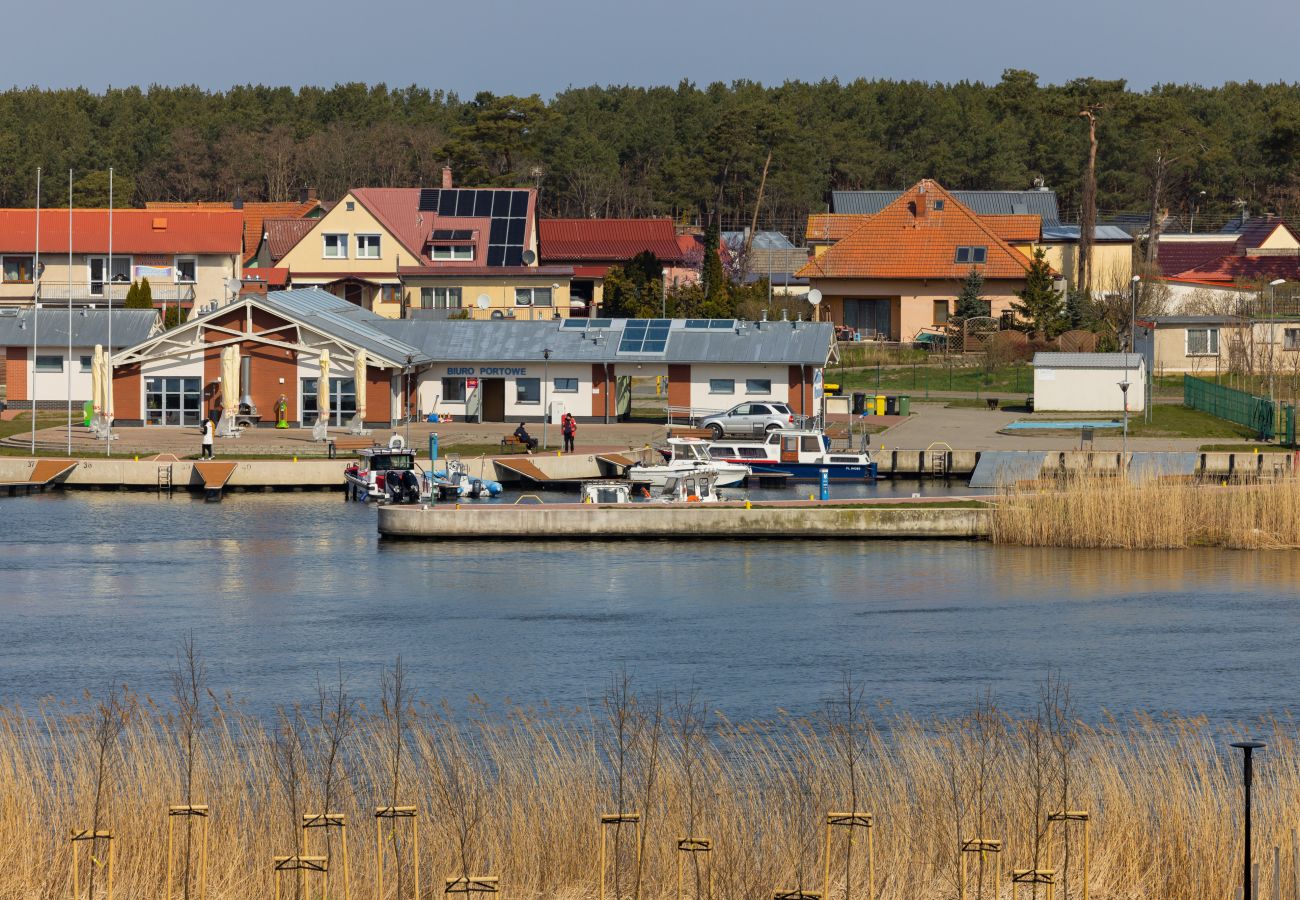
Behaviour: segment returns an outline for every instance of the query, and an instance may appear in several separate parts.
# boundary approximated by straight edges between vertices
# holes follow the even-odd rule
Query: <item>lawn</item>
[[[928,391],[959,391],[964,392],[1030,394],[1033,390],[1033,369],[1027,365],[1009,365],[990,369],[974,366],[914,365],[841,372],[837,369],[826,370],[826,381],[838,381],[844,393],[860,390],[924,395]]]
[[[1251,429],[1210,415],[1204,412],[1172,404],[1159,404],[1151,406],[1151,422],[1146,422],[1142,413],[1131,414],[1129,421],[1128,434],[1135,437],[1176,437],[1234,439],[1239,440],[1253,437],[1255,433]],[[1094,419],[1099,422],[1121,421],[1120,417],[1083,413],[1067,417],[1062,414],[1056,413],[1049,416],[1039,415],[1034,416],[1034,421],[1049,421],[1059,417],[1063,421],[1078,422]],[[1123,433],[1120,429],[1109,428],[1098,432],[1098,436],[1113,437]],[[1003,433],[1026,434],[1020,431]],[[1077,433],[1078,428],[1067,429]]]

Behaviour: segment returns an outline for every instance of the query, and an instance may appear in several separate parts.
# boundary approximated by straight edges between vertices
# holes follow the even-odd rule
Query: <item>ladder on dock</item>
[[[172,467],[169,463],[168,465],[159,465],[157,472],[157,493],[161,495],[165,494],[169,499],[172,495],[173,487],[173,474]]]
[[[949,476],[949,462],[952,451],[951,446],[944,442],[934,442],[927,446],[926,451],[929,458],[929,474],[934,478],[946,480]]]

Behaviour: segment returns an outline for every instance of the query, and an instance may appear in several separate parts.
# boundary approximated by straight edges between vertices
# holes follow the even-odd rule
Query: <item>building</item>
[[[746,284],[767,280],[775,296],[802,296],[809,290],[808,280],[795,274],[808,262],[810,255],[809,247],[797,247],[783,233],[772,231],[759,231],[754,233],[746,255],[744,249],[750,230],[722,232],[722,242],[728,249],[733,260],[740,260],[743,256],[743,270],[734,275]]]
[[[155,201],[145,202],[146,210],[164,211],[187,210],[236,210],[243,214],[242,244],[243,248],[242,266],[247,267],[268,267],[270,255],[267,245],[266,222],[270,220],[310,220],[321,217],[325,210],[323,204],[314,196],[314,192],[305,192],[305,196],[298,202],[247,202],[242,200],[185,202]]]
[[[818,252],[797,274],[822,293],[821,315],[865,338],[909,342],[928,329],[943,325],[952,313],[963,283],[973,269],[984,277],[983,295],[995,317],[1007,313],[1025,284],[1031,257],[1010,242],[1032,246],[1039,233],[1039,219],[1029,214],[978,216],[933,180],[923,180],[876,213],[868,215],[843,238]]]
[[[458,421],[541,421],[548,406],[554,419],[566,411],[585,421],[612,421],[630,412],[632,379],[667,377],[669,404],[686,409],[720,411],[745,400],[785,400],[799,413],[814,413],[814,382],[834,351],[831,326],[801,322],[748,323],[731,320],[638,320],[592,319],[487,321],[386,318],[317,288],[250,294],[113,355],[117,418],[124,423],[192,425],[219,406],[220,353],[234,344],[248,361],[247,403],[265,423],[283,395],[289,422],[315,424],[322,352],[329,351],[331,425],[347,425],[362,404],[366,423],[380,428],[407,416],[449,416]]]
[[[1234,222],[1218,233],[1161,234],[1158,239],[1157,265],[1165,278],[1191,282],[1232,284],[1244,280],[1266,281],[1291,275],[1290,281],[1300,276],[1300,236],[1284,219],[1265,215]]]
[[[82,307],[73,309],[42,308],[35,312],[31,306],[25,309],[9,308],[0,309],[0,346],[5,360],[6,404],[11,409],[31,409],[34,401],[37,409],[63,409],[70,398],[78,414],[83,403],[91,399],[91,360],[96,345],[108,349],[136,345],[160,330],[160,316],[156,310],[111,310]],[[71,353],[69,349],[69,328],[71,324]]]
[[[1141,353],[1078,353],[1040,352],[1033,355],[1035,411],[1104,412],[1123,413],[1126,397],[1129,412],[1141,412],[1145,407],[1146,366]],[[1129,386],[1126,394],[1120,384]]]
[[[686,261],[671,218],[650,219],[543,219],[538,222],[541,265],[571,267],[573,271],[570,292],[571,304],[574,314],[598,315],[603,298],[603,280],[611,268],[626,264],[642,253],[651,253],[660,265],[665,285],[686,278]]]
[[[1045,226],[1060,225],[1057,197],[1053,190],[1043,187],[1027,190],[1009,191],[953,190],[950,195],[977,216],[1036,215]],[[832,191],[830,205],[832,214],[874,215],[894,203],[905,192],[898,190],[870,190],[866,191]]]
[[[32,209],[0,209],[0,260],[4,266],[0,286],[0,306],[31,305],[35,295],[36,255],[39,250],[41,302],[93,306],[122,305],[131,282],[146,278],[157,306],[176,304],[183,308],[228,300],[232,293],[231,283],[242,271],[243,214],[233,210],[122,210],[82,209],[73,211],[70,235],[68,210],[40,209],[39,247],[36,233],[37,211]]]

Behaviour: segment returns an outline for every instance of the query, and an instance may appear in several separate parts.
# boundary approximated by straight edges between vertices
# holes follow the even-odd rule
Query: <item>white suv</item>
[[[794,413],[786,403],[764,401],[742,403],[723,413],[707,417],[700,422],[701,427],[708,428],[717,440],[725,434],[742,435],[762,435],[772,431],[795,427]]]

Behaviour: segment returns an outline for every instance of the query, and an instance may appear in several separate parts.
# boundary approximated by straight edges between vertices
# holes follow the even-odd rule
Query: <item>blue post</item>
[[[430,469],[434,469],[438,455],[438,436],[436,432],[430,432],[429,439]]]
[[[828,501],[830,498],[830,493],[829,472],[828,468],[819,468],[820,478],[820,490],[819,499],[822,501]]]

